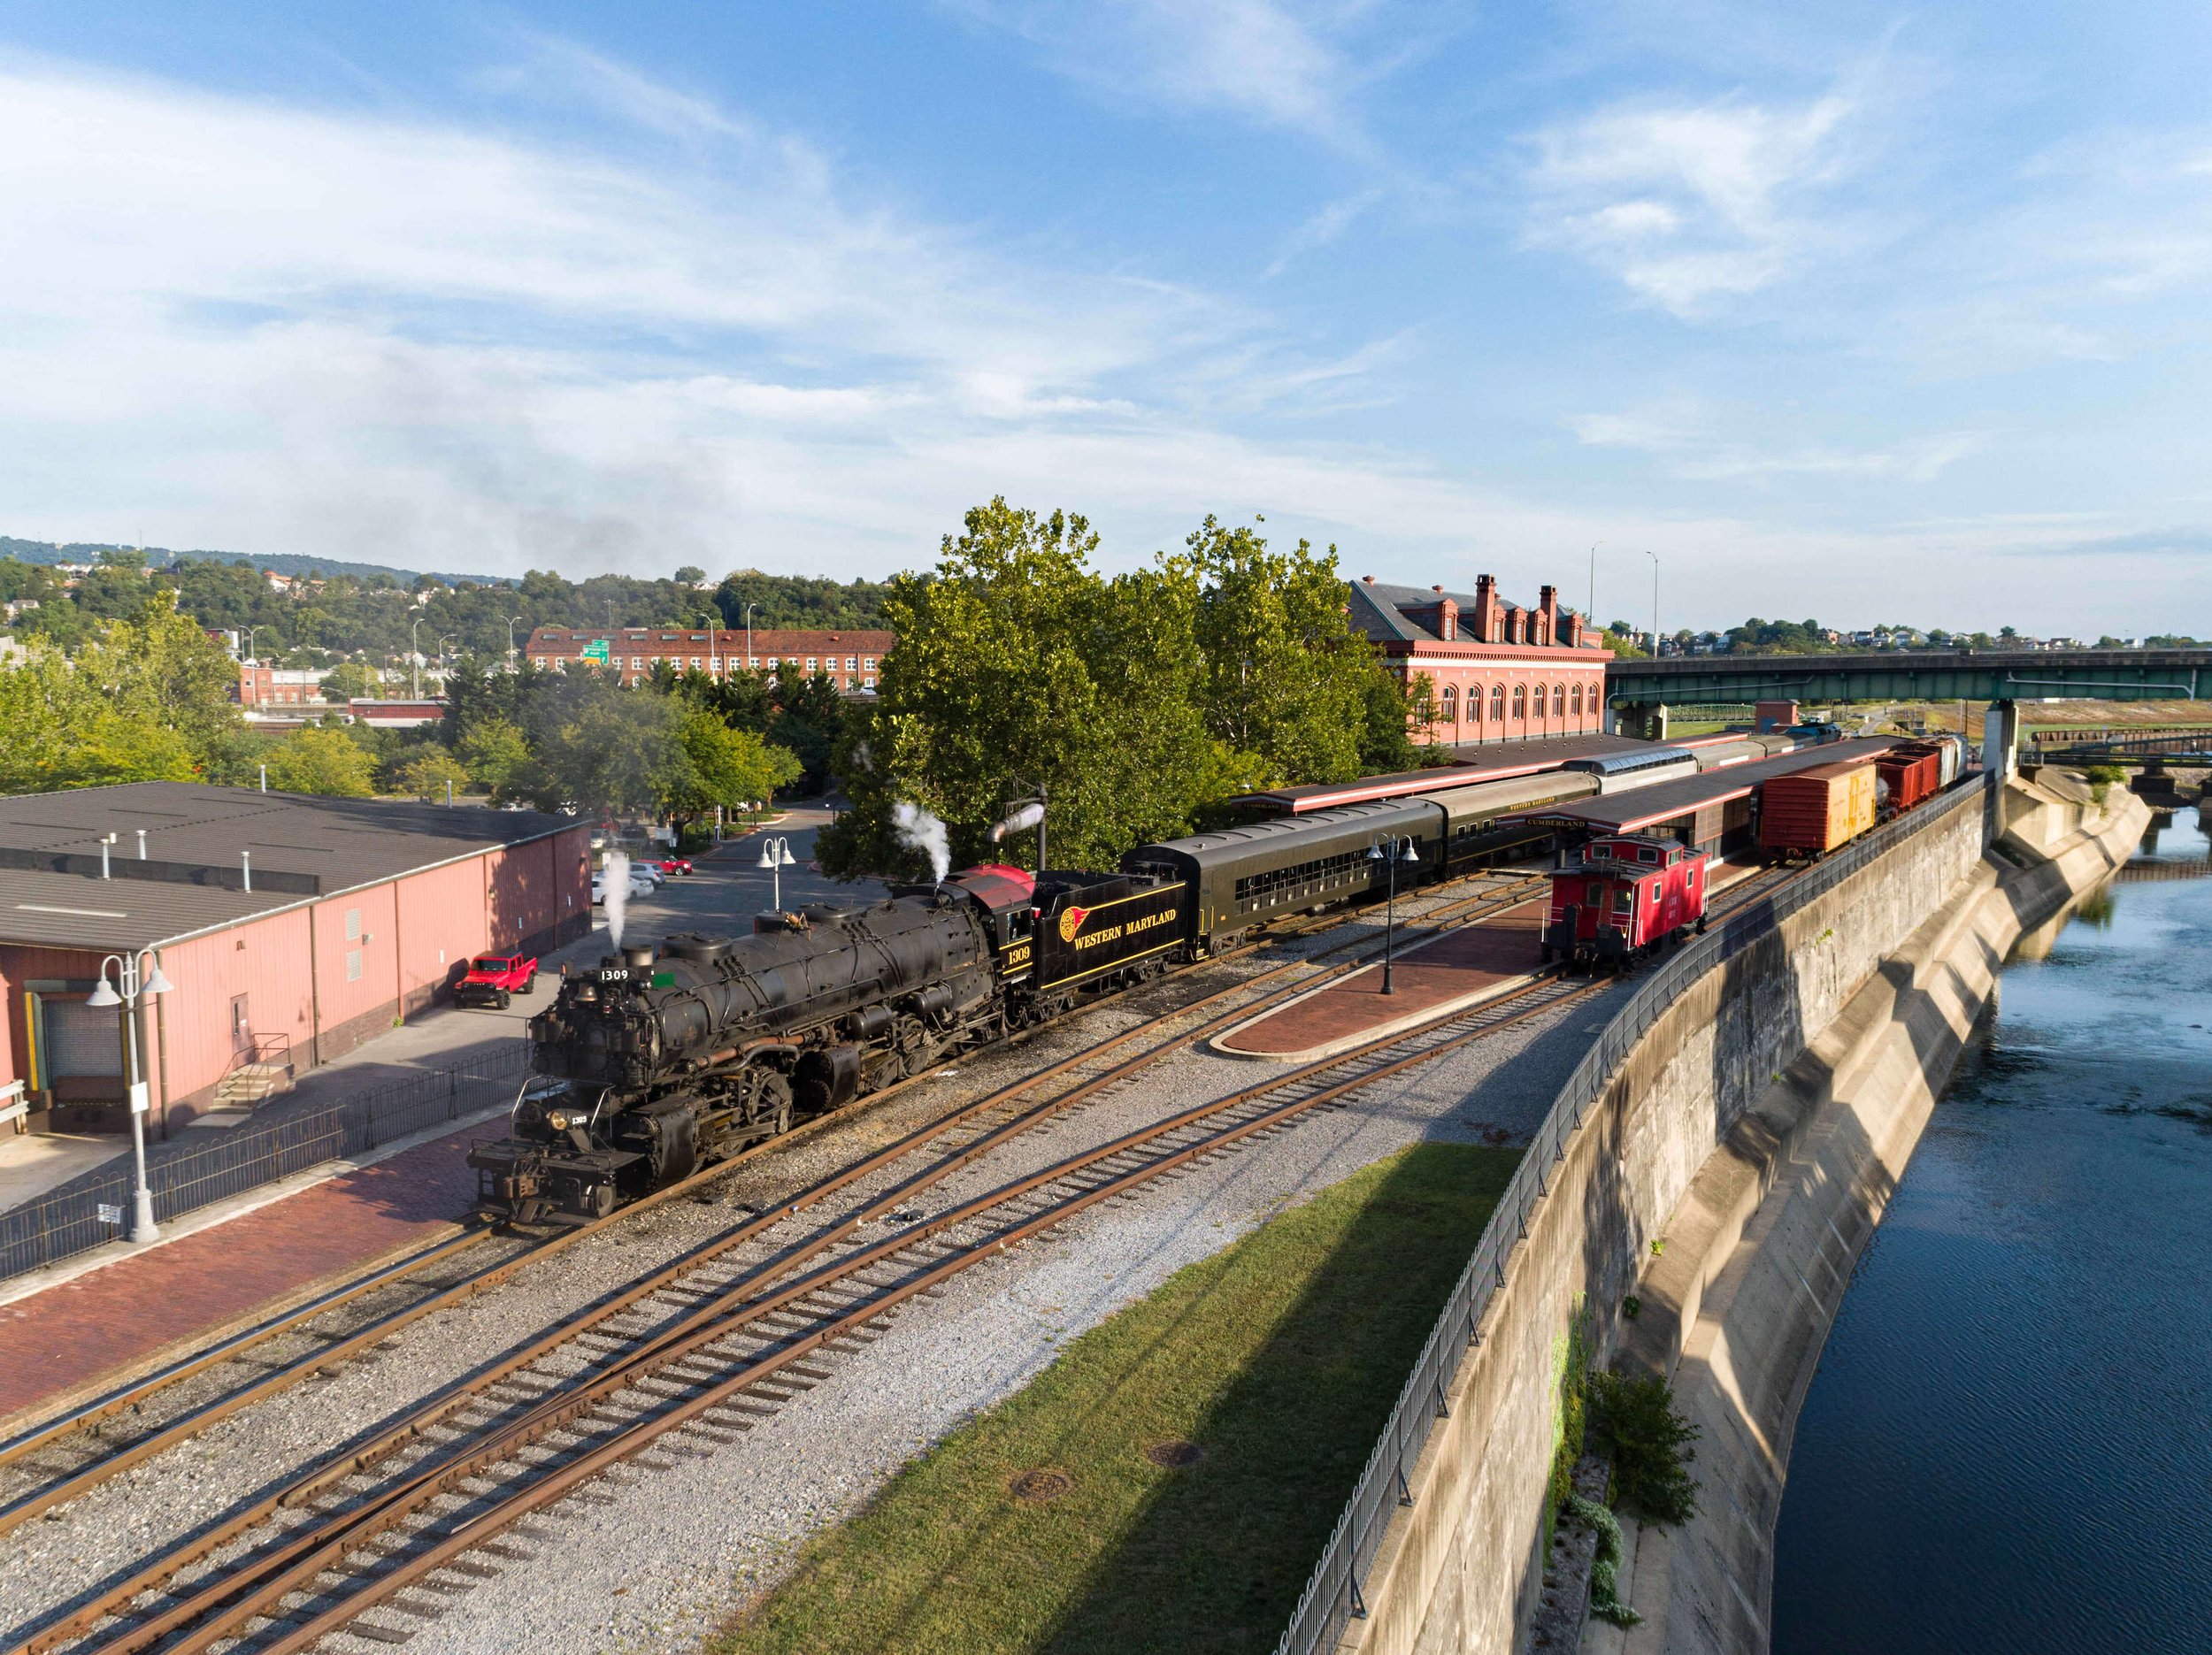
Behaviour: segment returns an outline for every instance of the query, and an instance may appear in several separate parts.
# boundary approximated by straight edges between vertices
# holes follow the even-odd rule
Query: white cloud
[[[1578,438],[1587,446],[1624,448],[1653,456],[1670,477],[1702,481],[1740,481],[1818,477],[1929,483],[1987,445],[1987,433],[1971,430],[1940,433],[1874,448],[1842,448],[1818,442],[1778,443],[1771,435],[1771,416],[1763,417],[1768,432],[1756,441],[1732,428],[1757,423],[1749,410],[1732,419],[1697,403],[1678,403],[1624,413],[1593,413],[1569,421]]]
[[[1353,95],[1367,73],[1346,51],[1345,42],[1376,8],[1364,4],[1286,4],[1284,0],[944,0],[951,9],[977,20],[1012,31],[1036,45],[1055,72],[1106,90],[1184,111],[1228,111],[1262,126],[1294,130],[1346,149],[1366,152],[1372,145],[1352,108]]]
[[[1537,134],[1527,183],[1531,196],[1530,235],[1539,243],[1565,247],[1618,279],[1638,295],[1680,315],[1694,314],[1720,297],[1753,294],[1797,270],[1836,236],[1823,217],[1819,197],[1848,170],[1847,139],[1860,107],[1855,95],[1836,92],[1796,106],[1778,107],[1738,99],[1694,103],[1640,102],[1618,105]]]

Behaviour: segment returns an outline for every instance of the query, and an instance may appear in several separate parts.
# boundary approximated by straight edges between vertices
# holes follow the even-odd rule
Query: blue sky
[[[1648,617],[1655,554],[1667,628],[1765,616],[2096,632],[2212,631],[2208,333],[2212,280],[2212,11],[2182,4],[1868,6],[1162,3],[266,6],[12,0],[0,35],[0,533],[365,557],[417,566],[662,572],[683,563],[856,576],[925,563],[966,506],[993,494],[1089,514],[1118,566],[1175,544],[1208,512],[1340,547],[1348,573],[1463,586],[1480,570],[1584,598],[1594,541],[1601,617]]]

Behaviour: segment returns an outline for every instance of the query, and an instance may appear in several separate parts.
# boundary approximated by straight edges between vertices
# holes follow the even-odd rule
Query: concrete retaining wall
[[[1777,1115],[1773,1094],[1784,1078],[1824,1100],[1834,1088],[1801,1066],[1808,1057],[1855,1085],[1891,1084],[1933,1097],[1955,1056],[1914,998],[1903,1061],[1853,1069],[1817,1041],[1832,1028],[1845,1038],[1847,1009],[1871,1029],[1878,1008],[1856,1002],[1869,987],[1896,999],[1921,969],[1892,956],[1917,940],[1926,950],[1969,936],[1993,974],[2010,940],[1993,914],[1981,930],[1981,898],[1996,893],[2023,926],[2039,907],[2055,910],[2140,836],[2140,805],[2115,791],[2108,816],[2078,799],[2014,785],[2003,800],[2004,855],[1989,856],[1985,811],[1958,808],[1826,893],[1684,993],[1636,1045],[1553,1170],[1449,1400],[1411,1478],[1414,1497],[1379,1552],[1363,1588],[1369,1614],[1353,1622],[1346,1646],[1377,1651],[1510,1651],[1540,1590],[1545,1485],[1556,1437],[1558,1380],[1570,1321],[1586,1314],[1604,1351],[1618,1346],[1622,1299],[1633,1289],[1654,1305],[1633,1329],[1639,1359],[1668,1364],[1692,1342],[1720,1282],[1803,1131]],[[1724,1472],[1700,1459],[1708,1486],[1702,1529],[1686,1530],[1663,1567],[1681,1585],[1682,1616],[1647,1628],[1673,1650],[1677,1619],[1689,1649],[1752,1648],[1734,1629],[1763,1628],[1767,1546],[1799,1382],[1764,1377],[1767,1368],[1809,1371],[1856,1247],[1832,1248],[1832,1293],[1802,1291],[1794,1321],[1769,1300],[1740,1299],[1755,1337],[1712,1342],[1703,1362],[1717,1414],[1706,1434],[1717,1462],[1724,1440],[1738,1444]],[[1893,1130],[1837,1145],[1845,1161],[1878,1162],[1887,1173],[1848,1183],[1868,1230],[1920,1127],[1906,1118]],[[2093,816],[2070,860],[2050,860],[2052,817],[2076,830]],[[1747,1391],[1734,1371],[1752,1347],[1771,1338],[1775,1355],[1757,1354],[1760,1382]],[[1652,1240],[1664,1237],[1667,1276],[1638,1284]],[[1945,1011],[1978,1002],[1971,972],[1948,991]],[[1644,1566],[1660,1567],[1657,1552],[1640,1559],[1630,1590],[1645,1593]],[[1738,1490],[1765,1486],[1773,1496],[1746,1506]],[[1840,1176],[1832,1168],[1802,1174],[1816,1187]]]

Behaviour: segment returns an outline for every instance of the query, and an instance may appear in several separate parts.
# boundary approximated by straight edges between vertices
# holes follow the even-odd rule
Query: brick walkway
[[[1283,1058],[1302,1056],[1393,1024],[1503,989],[1525,978],[1537,968],[1538,936],[1547,899],[1538,899],[1398,954],[1394,961],[1392,995],[1383,996],[1381,966],[1370,966],[1216,1040],[1218,1048],[1240,1054]]]
[[[176,1342],[245,1321],[255,1310],[415,1242],[426,1244],[471,1211],[476,1176],[464,1163],[469,1140],[485,1130],[479,1125],[419,1145],[372,1166],[352,1170],[218,1224],[107,1265],[0,1308],[0,1417],[81,1388],[104,1375],[138,1368]]]

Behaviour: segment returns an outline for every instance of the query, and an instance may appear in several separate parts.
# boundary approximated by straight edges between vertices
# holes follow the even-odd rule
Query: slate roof
[[[151,782],[0,798],[0,941],[108,949],[150,946],[501,847],[526,843],[582,825],[577,818],[543,813],[319,797],[184,783]],[[109,878],[100,877],[100,839],[111,831]],[[245,892],[242,852],[250,854],[254,889]],[[138,855],[138,831],[146,832],[146,858]]]
[[[1350,623],[1377,642],[1390,640],[1420,642],[1443,642],[1435,632],[1408,616],[1403,610],[1434,606],[1442,596],[1451,598],[1463,614],[1471,614],[1478,606],[1474,594],[1448,591],[1440,594],[1431,588],[1405,586],[1361,580],[1348,582]],[[1501,595],[1500,601],[1507,609],[1533,607],[1517,604]]]

